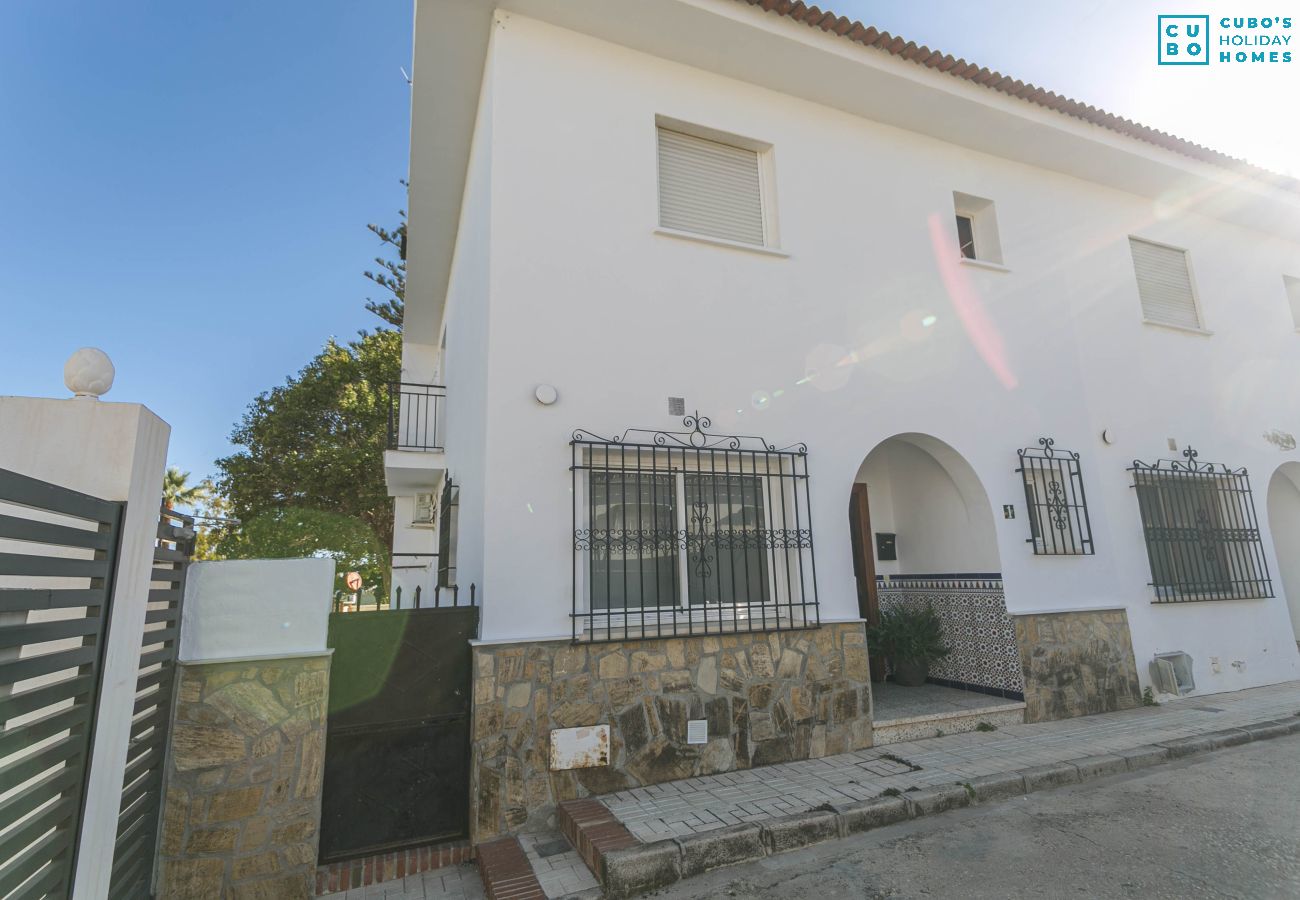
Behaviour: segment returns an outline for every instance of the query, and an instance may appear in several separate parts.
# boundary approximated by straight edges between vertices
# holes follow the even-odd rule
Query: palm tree
[[[207,481],[191,486],[187,486],[191,473],[182,471],[177,467],[169,465],[164,476],[163,489],[163,499],[165,507],[170,510],[177,506],[193,508],[208,498],[211,492],[211,486]]]

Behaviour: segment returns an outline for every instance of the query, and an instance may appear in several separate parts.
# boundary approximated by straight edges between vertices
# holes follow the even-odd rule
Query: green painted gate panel
[[[322,806],[320,859],[326,862],[467,837],[469,801],[470,641],[478,635],[478,607],[461,606],[428,609],[335,613],[330,616],[328,644],[333,650]]]

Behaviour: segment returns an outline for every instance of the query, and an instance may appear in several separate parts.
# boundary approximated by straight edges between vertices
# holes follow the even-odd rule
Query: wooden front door
[[[871,626],[879,623],[879,605],[875,567],[875,555],[868,500],[868,485],[856,482],[852,489],[849,510],[850,531],[852,544],[854,572],[856,578],[860,616]],[[883,681],[885,676],[884,660],[873,656],[869,660],[872,681]]]

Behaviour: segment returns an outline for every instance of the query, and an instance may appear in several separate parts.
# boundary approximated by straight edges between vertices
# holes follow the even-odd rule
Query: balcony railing
[[[444,449],[443,418],[446,390],[445,386],[398,382],[388,384],[388,450],[440,451]]]

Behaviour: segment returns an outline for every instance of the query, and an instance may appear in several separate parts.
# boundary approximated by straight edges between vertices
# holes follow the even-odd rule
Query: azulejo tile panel
[[[930,666],[931,678],[1014,693],[1024,692],[1024,681],[1014,622],[1007,611],[1001,581],[992,579],[930,578],[917,577],[878,582],[880,609],[900,608],[919,609],[928,606],[934,609],[942,623],[946,641],[952,650],[948,657]]]

